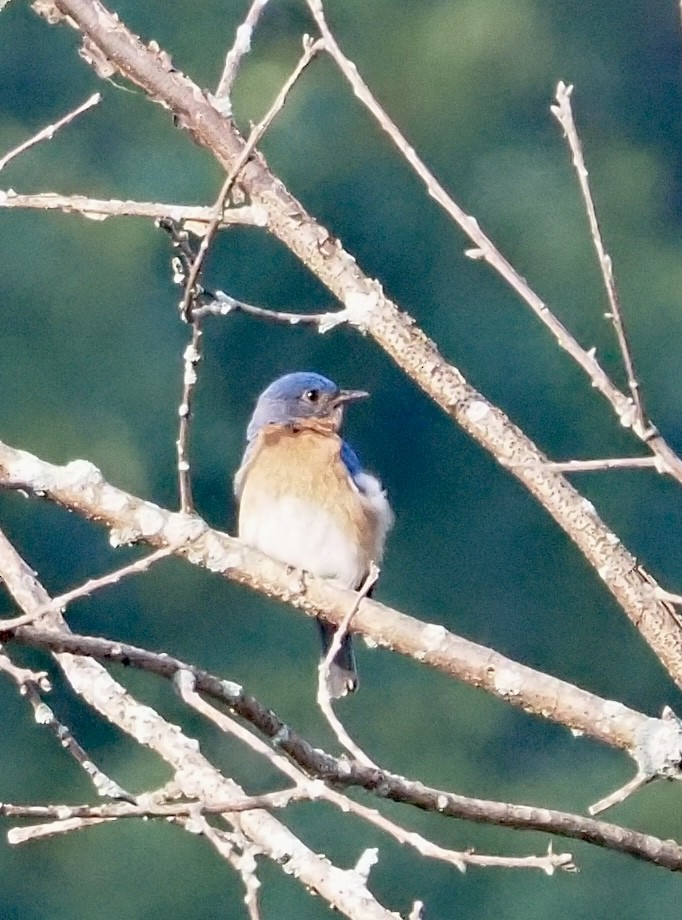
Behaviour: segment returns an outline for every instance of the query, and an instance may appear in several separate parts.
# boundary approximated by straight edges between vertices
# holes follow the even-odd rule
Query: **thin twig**
[[[152,546],[181,545],[181,554],[193,564],[287,602],[311,615],[324,617],[331,622],[340,622],[356,595],[315,576],[288,568],[214,529],[198,518],[183,516],[132,495],[107,482],[97,468],[83,460],[59,466],[0,442],[0,486],[26,491],[59,504],[107,528],[116,543],[141,542]],[[354,617],[355,631],[420,663],[485,691],[504,701],[627,752],[637,763],[653,764],[661,777],[679,774],[682,737],[674,726],[599,697],[572,684],[523,665],[484,646],[473,643],[436,624],[429,624],[367,598]],[[677,630],[674,609],[655,598],[656,583],[629,553],[626,557],[611,532],[603,526],[598,532],[600,546],[609,548],[602,558],[611,562],[620,552],[624,559],[617,576],[639,581],[637,609],[641,615],[662,607]],[[41,631],[20,627],[17,633],[23,642]],[[581,508],[594,528],[596,517],[583,500]],[[292,613],[282,608],[283,616]]]
[[[0,208],[13,209],[60,210],[65,213],[75,213],[96,221],[102,221],[112,217],[141,217],[159,220],[164,218],[183,223],[184,227],[197,235],[203,235],[207,227],[215,218],[215,211],[213,207],[113,199],[98,199],[80,195],[69,196],[54,193],[18,194],[12,189],[0,190]],[[220,226],[247,225],[262,227],[267,226],[267,211],[258,204],[223,209]]]
[[[303,772],[234,720],[205,702],[195,690],[195,679],[192,671],[180,671],[176,676],[175,681],[185,702],[226,732],[236,737],[267,760],[298,786],[308,789],[311,799],[319,799],[330,802],[343,812],[350,812],[379,828],[403,845],[411,846],[424,856],[449,863],[464,872],[467,865],[493,865],[517,868],[542,868],[547,871],[545,864],[539,865],[537,857],[517,857],[500,857],[473,855],[470,851],[460,852],[441,847],[416,832],[410,831],[379,813],[318,782],[310,781]],[[561,854],[553,859],[553,867],[571,871],[575,869],[570,854]]]
[[[44,692],[49,692],[51,689],[51,683],[47,671],[35,671],[15,665],[11,660],[4,652],[0,652],[0,673],[4,673],[13,680],[21,694],[25,694],[27,686],[33,685],[38,687]]]
[[[7,833],[7,842],[12,845],[17,845],[38,840],[42,840],[56,836],[71,833],[112,821],[115,819],[95,818],[73,818],[58,820],[44,824],[32,825],[28,827],[13,827]]]
[[[682,595],[676,593],[672,593],[658,586],[656,586],[654,590],[657,599],[675,605],[682,605]]]
[[[74,654],[88,655],[108,661],[118,662],[185,683],[191,692],[204,694],[229,709],[252,725],[297,764],[305,777],[304,788],[309,799],[319,799],[319,787],[310,777],[317,778],[337,788],[356,786],[383,798],[449,817],[516,828],[522,830],[539,830],[627,853],[676,871],[682,870],[682,846],[618,826],[582,816],[543,808],[477,799],[430,787],[386,771],[373,769],[352,760],[335,758],[307,742],[273,712],[245,693],[242,687],[165,654],[154,653],[112,640],[39,630],[32,626],[20,628],[11,638],[29,646]],[[223,729],[220,713],[210,707],[200,711]],[[248,733],[239,738],[250,745],[255,736]],[[236,734],[233,720],[226,729]],[[291,773],[290,777],[298,787],[299,779]],[[675,718],[663,712],[665,721]],[[602,721],[606,721],[612,716],[604,714]],[[182,671],[188,676],[177,678]]]
[[[304,52],[289,78],[285,82],[268,111],[258,124],[254,126],[235,164],[228,174],[214,204],[215,218],[208,226],[195,258],[185,280],[185,291],[180,307],[181,316],[192,324],[192,339],[185,352],[185,367],[182,396],[179,408],[180,421],[178,438],[176,443],[181,511],[189,514],[193,509],[188,445],[193,393],[196,382],[196,367],[201,357],[200,344],[201,338],[200,321],[192,316],[192,304],[198,292],[198,283],[205,257],[220,226],[222,214],[230,192],[241,170],[252,154],[256,146],[283,107],[290,91],[304,70],[322,47],[322,42],[305,41]]]
[[[33,710],[35,722],[48,728],[56,738],[62,748],[66,750],[86,773],[92,782],[99,795],[130,801],[131,797],[121,786],[110,778],[97,767],[93,760],[75,738],[68,726],[58,720],[53,711],[41,698],[40,692],[50,692],[51,684],[47,672],[43,671],[38,672],[15,666],[4,653],[0,653],[0,672],[6,673],[16,684],[20,692],[29,702]]]
[[[331,644],[319,666],[319,682],[326,687],[329,677],[331,663],[339,651],[348,631],[353,618],[362,600],[366,598],[378,579],[381,569],[372,561],[368,572],[359,589],[352,605],[335,631]]]
[[[380,570],[376,564],[372,563],[352,605],[334,633],[333,639],[324,657],[320,662],[318,669],[317,703],[340,744],[356,759],[367,766],[378,769],[375,764],[353,740],[340,720],[336,715],[332,707],[329,689],[329,679],[331,663],[340,649],[343,641],[347,634],[351,622],[362,600],[366,597],[378,578]]]
[[[58,130],[71,122],[86,111],[98,104],[101,100],[101,95],[97,92],[91,96],[86,101],[53,124],[49,125],[27,140],[0,158],[0,171],[2,171],[9,162],[24,152],[42,141],[52,139]]]
[[[644,772],[638,772],[633,778],[610,794],[592,805],[588,809],[589,815],[594,816],[624,801],[630,796],[641,789],[645,785],[652,781],[653,777],[649,774]]]
[[[611,311],[606,315],[611,321],[615,331],[627,377],[628,384],[637,416],[637,422],[643,431],[648,427],[639,383],[636,376],[632,357],[623,319],[611,258],[604,245],[591,192],[581,144],[574,121],[571,104],[572,85],[567,85],[560,81],[557,86],[556,97],[557,104],[550,106],[550,110],[563,129],[572,155],[572,159],[585,205],[592,238],[599,262]]]
[[[268,0],[253,0],[243,23],[237,28],[233,45],[227,54],[224,67],[212,101],[221,113],[230,116],[232,111],[231,98],[232,90],[242,58],[251,50],[251,39],[261,14],[267,4]]]
[[[79,818],[122,819],[165,819],[173,817],[190,817],[196,814],[220,814],[228,812],[241,812],[261,809],[272,810],[286,808],[290,803],[309,800],[308,790],[300,787],[293,787],[285,790],[251,796],[243,795],[221,801],[204,802],[198,801],[164,802],[154,803],[145,794],[128,800],[95,805],[85,804],[72,805],[62,804],[57,805],[39,804],[23,805],[8,803],[0,803],[0,815],[15,819],[56,819]]]
[[[321,334],[347,322],[349,318],[349,312],[345,309],[331,311],[322,313],[304,314],[267,309],[240,301],[219,290],[212,293],[214,299],[193,309],[193,316],[203,318],[210,315],[217,316],[225,316],[235,312],[241,312],[252,317],[285,324],[296,325],[317,325]]]
[[[191,514],[193,510],[189,456],[188,452],[189,440],[189,431],[194,391],[197,381],[197,366],[201,359],[201,351],[200,346],[202,334],[200,319],[191,319],[192,328],[191,339],[183,354],[183,380],[181,400],[178,407],[179,427],[178,437],[176,441],[176,450],[180,504],[180,511],[185,514]]]
[[[667,473],[682,484],[682,461],[651,424],[640,425],[633,401],[616,387],[597,360],[594,349],[584,349],[487,236],[473,216],[467,214],[452,198],[422,160],[375,98],[367,85],[360,76],[354,63],[345,56],[327,25],[321,0],[306,0],[320,30],[326,49],[335,61],[360,101],[370,112],[424,184],[428,193],[474,243],[474,248],[466,251],[468,257],[487,262],[528,305],[539,319],[552,333],[560,345],[578,364],[589,377],[593,387],[609,401],[623,426],[628,427],[659,457]]]
[[[100,796],[124,800],[128,802],[133,801],[133,797],[115,781],[97,767],[93,759],[77,740],[69,727],[58,719],[51,708],[40,697],[35,686],[29,683],[25,688],[25,694],[33,709],[36,723],[43,725],[53,734],[63,749],[67,751],[76,762],[85,772]]]
[[[117,569],[101,577],[88,580],[79,586],[61,595],[54,597],[49,604],[30,612],[11,619],[0,620],[0,631],[10,630],[22,625],[29,623],[48,613],[61,610],[74,600],[91,594],[100,589],[117,583],[130,575],[143,573],[159,560],[173,554],[178,547],[166,546],[132,563]]]
[[[335,310],[324,313],[304,314],[271,310],[243,302],[220,290],[210,291],[202,285],[197,287],[191,313],[191,320],[202,320],[208,316],[226,317],[235,312],[241,312],[252,317],[291,325],[302,324],[317,325],[321,334],[349,321],[351,316],[347,309]],[[178,259],[174,264],[174,280],[184,286],[196,256],[196,248],[191,241],[185,224],[181,225],[170,218],[162,218],[156,223],[170,235]]]
[[[658,472],[664,472],[663,465],[658,455],[652,457],[612,458],[585,460],[555,461],[546,461],[537,465],[552,471],[566,473],[574,473],[600,471],[606,471],[616,469],[654,469]]]
[[[272,104],[262,119],[252,129],[240,154],[225,180],[214,205],[217,214],[214,220],[209,226],[200,247],[187,280],[185,297],[181,306],[181,312],[187,315],[193,290],[198,280],[205,257],[215,234],[219,228],[221,216],[228,196],[241,170],[251,156],[256,146],[262,138],[285,103],[289,93],[307,66],[324,46],[323,42],[306,40],[304,44],[304,51],[296,66],[280,90]]]
[[[262,809],[271,810],[285,807],[293,801],[299,801],[308,797],[305,789],[293,788],[287,790],[255,796],[242,796],[220,802],[203,802],[155,803],[146,795],[98,806],[86,805],[28,805],[0,804],[0,814],[14,819],[49,819],[46,823],[34,824],[27,828],[12,828],[8,833],[8,841],[12,844],[19,844],[73,832],[110,821],[134,818],[141,819],[175,820],[182,823],[182,819],[196,820],[206,814],[238,813]]]
[[[188,453],[189,441],[189,430],[194,390],[197,382],[197,367],[201,359],[200,345],[202,336],[201,319],[194,315],[194,309],[186,313],[186,304],[195,307],[203,293],[202,289],[197,283],[190,287],[188,279],[191,274],[196,253],[189,239],[189,232],[172,220],[164,218],[157,222],[158,226],[171,236],[173,249],[177,254],[171,261],[174,282],[182,285],[184,292],[180,307],[182,319],[191,324],[191,340],[183,354],[183,378],[181,399],[178,407],[179,429],[176,445],[176,456],[181,513],[188,515],[193,511],[189,457]],[[215,224],[215,217],[205,229],[210,233]]]

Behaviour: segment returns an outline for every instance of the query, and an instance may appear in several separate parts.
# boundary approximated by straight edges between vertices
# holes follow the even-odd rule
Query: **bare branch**
[[[451,817],[521,829],[540,830],[618,850],[677,871],[682,869],[682,847],[672,841],[663,841],[622,827],[558,811],[472,798],[445,791],[351,760],[334,758],[310,744],[254,698],[246,695],[242,687],[164,654],[157,654],[112,640],[37,630],[31,626],[18,629],[14,638],[25,645],[88,655],[132,666],[173,680],[181,673],[180,684],[191,695],[198,691],[224,705],[255,727],[305,772],[300,772],[277,753],[269,750],[251,734],[199,699],[196,708],[209,719],[259,751],[287,775],[308,798],[326,797],[327,793],[309,779],[314,776],[336,788],[360,787],[380,797]],[[202,812],[211,813],[211,805],[201,802]],[[234,800],[231,796],[228,801],[220,800],[221,805],[231,805]],[[138,799],[139,806],[156,808],[155,802],[150,806]],[[338,806],[348,808],[346,798]]]
[[[21,693],[25,695],[27,687],[32,685],[38,687],[45,692],[51,691],[51,684],[47,671],[35,671],[15,665],[7,655],[0,651],[0,672],[5,674],[12,679]]]
[[[253,129],[236,162],[229,172],[222,186],[214,206],[216,216],[208,226],[197,253],[185,280],[185,291],[180,307],[181,315],[192,324],[192,338],[184,354],[185,366],[182,395],[178,412],[180,417],[179,434],[176,444],[181,510],[188,514],[193,511],[188,445],[192,398],[197,379],[196,369],[201,357],[201,335],[200,322],[191,308],[198,292],[198,282],[206,255],[219,228],[226,201],[241,170],[252,154],[256,146],[285,104],[287,96],[300,76],[321,47],[321,43],[305,42],[304,52],[289,78],[285,82],[271,106],[263,118]]]
[[[343,641],[348,632],[349,627],[362,599],[368,596],[379,575],[379,569],[373,562],[363,583],[357,593],[353,603],[339,625],[328,650],[318,667],[318,678],[317,703],[340,744],[354,757],[360,762],[370,767],[376,768],[375,764],[353,740],[333,710],[329,689],[329,679],[331,663],[340,649]]]
[[[621,307],[614,275],[612,261],[604,246],[591,192],[581,144],[574,122],[571,103],[572,86],[559,82],[556,93],[557,104],[549,108],[563,129],[572,155],[573,162],[586,209],[590,230],[601,270],[611,311],[607,315],[614,327],[627,377],[628,385],[636,413],[636,420],[638,427],[645,432],[648,428],[639,383],[636,377],[632,356],[622,316]]]
[[[192,319],[191,340],[183,354],[183,369],[182,392],[180,403],[178,407],[179,427],[178,437],[176,441],[176,449],[179,493],[181,511],[186,514],[191,514],[194,509],[193,505],[188,447],[193,395],[197,380],[197,366],[201,359],[201,341],[202,333],[199,319]]]
[[[573,473],[601,471],[607,471],[615,469],[654,469],[658,472],[665,472],[661,467],[660,459],[657,455],[653,457],[612,458],[588,460],[546,461],[543,465],[544,469],[565,473]]]
[[[607,796],[601,799],[589,807],[588,812],[593,816],[602,812],[624,801],[631,795],[638,791],[645,785],[651,781],[651,777],[643,773],[637,773],[632,779]]]
[[[213,98],[213,103],[224,115],[228,116],[232,114],[231,93],[242,58],[251,51],[251,41],[253,32],[264,9],[267,4],[268,0],[253,0],[244,22],[237,29],[233,45],[227,54],[223,71]]]
[[[47,727],[54,736],[62,748],[67,751],[86,774],[100,796],[130,801],[132,796],[98,767],[93,759],[76,739],[69,727],[58,719],[51,708],[40,697],[34,684],[29,682],[24,688],[24,692],[33,709],[36,723]]]
[[[203,262],[214,236],[220,225],[220,219],[227,198],[237,178],[245,165],[252,155],[257,145],[276,117],[283,108],[289,93],[305,69],[322,47],[322,43],[305,41],[303,54],[289,77],[283,85],[269,109],[258,124],[254,126],[236,161],[229,171],[214,206],[218,213],[214,221],[209,225],[187,279],[185,297],[181,306],[181,312],[188,316],[190,299],[200,274]]]
[[[48,613],[61,610],[74,600],[91,594],[100,589],[117,583],[130,575],[143,573],[159,560],[173,554],[175,547],[167,546],[155,551],[147,556],[98,578],[90,579],[81,585],[51,600],[47,606],[37,609],[29,614],[24,614],[11,619],[0,620],[0,630],[14,629],[18,626],[26,624]]]
[[[196,741],[183,734],[177,726],[168,724],[151,707],[141,705],[97,663],[83,656],[56,654],[56,659],[76,693],[106,718],[163,758],[172,768],[179,789],[186,798],[217,799],[223,800],[244,791],[233,781],[227,779],[204,758]],[[277,861],[286,858],[289,867],[301,883],[320,894],[329,903],[354,920],[390,920],[390,913],[374,898],[360,878],[335,866],[313,852],[268,812],[248,811],[230,817],[230,821],[240,833],[260,847],[264,854]],[[0,574],[8,590],[27,613],[49,604],[50,599],[35,575],[0,532]],[[68,635],[68,628],[58,612],[44,616],[51,629]],[[183,823],[186,830],[193,831],[192,823]]]
[[[270,810],[285,808],[292,802],[306,800],[308,796],[305,788],[295,788],[252,796],[238,796],[218,802],[152,802],[145,794],[130,801],[119,801],[97,805],[82,804],[78,805],[61,804],[57,805],[23,805],[8,803],[0,803],[0,815],[15,819],[46,819],[96,818],[107,819],[153,818],[164,819],[175,817],[191,817],[198,814],[220,814],[224,812],[239,812],[263,809]]]
[[[651,584],[637,562],[600,518],[595,509],[558,473],[532,466],[546,462],[546,457],[507,417],[471,386],[454,366],[448,364],[411,318],[386,297],[377,282],[367,278],[337,240],[307,214],[301,205],[269,171],[261,156],[254,156],[241,168],[240,181],[253,202],[262,205],[268,213],[268,228],[345,304],[350,324],[369,334],[440,407],[514,475],[538,499],[583,553],[676,682],[682,687],[682,632],[669,608],[656,601]],[[144,46],[96,0],[54,0],[53,6],[96,47],[116,71],[143,88],[152,99],[182,114],[181,122],[198,142],[207,147],[228,171],[240,162],[245,143],[230,121],[222,118],[199,88],[183,74],[169,67],[166,59]],[[618,408],[620,418],[631,425],[632,404],[629,398],[615,389],[600,368],[593,382],[603,392],[607,392]],[[666,468],[682,481],[682,462],[660,439],[653,439]],[[547,309],[509,266],[508,280],[514,286],[516,278],[527,299],[535,297],[540,315]],[[460,213],[467,231],[492,246],[473,220]],[[593,369],[594,359],[579,348],[580,359]],[[443,188],[434,186],[431,192],[441,201]],[[364,84],[355,82],[354,87],[360,93]]]
[[[9,162],[35,145],[45,140],[51,140],[59,129],[70,123],[80,115],[101,102],[101,94],[95,93],[86,101],[53,124],[44,128],[32,137],[21,144],[0,158],[0,171],[2,171]]]
[[[467,251],[466,255],[473,259],[486,261],[528,305],[552,333],[561,347],[568,352],[590,378],[592,384],[611,404],[621,424],[631,429],[660,459],[667,473],[682,483],[682,461],[650,423],[642,426],[634,403],[615,386],[596,359],[594,349],[585,350],[501,253],[480,227],[476,219],[462,210],[438,181],[375,98],[358,73],[356,66],[343,53],[330,31],[325,19],[321,0],[306,0],[323,37],[326,49],[336,62],[358,98],[369,111],[422,181],[430,195],[473,241],[475,248]]]
[[[141,542],[158,547],[172,545],[192,563],[280,599],[304,611],[339,624],[354,601],[356,594],[284,565],[207,526],[201,519],[170,512],[109,485],[93,465],[79,460],[62,467],[49,464],[28,453],[0,443],[0,485],[36,493],[109,527],[113,544]],[[567,682],[533,670],[486,648],[457,636],[438,625],[424,623],[368,598],[362,601],[353,617],[352,632],[370,636],[375,642],[482,689],[512,704],[626,751],[645,772],[667,777],[679,774],[682,742],[678,728],[662,720],[649,718],[615,702],[604,700]],[[646,605],[658,603],[655,596],[657,585],[645,571],[634,568],[646,589]]]
[[[275,311],[242,302],[221,291],[215,291],[213,301],[194,308],[192,315],[201,318],[209,315],[220,316],[226,316],[234,312],[240,312],[259,319],[292,325],[317,325],[321,334],[349,321],[351,316],[347,310],[336,310],[323,313],[305,314],[290,312]]]
[[[377,811],[354,801],[336,791],[323,786],[312,787],[305,774],[280,755],[275,753],[263,742],[234,721],[205,702],[194,689],[194,674],[190,671],[179,671],[176,680],[184,701],[191,707],[213,722],[224,731],[236,737],[266,759],[297,785],[309,789],[310,798],[316,798],[330,802],[343,812],[353,813],[391,836],[401,844],[410,846],[426,857],[446,862],[463,872],[469,864],[484,866],[502,866],[514,868],[540,868],[537,857],[501,857],[474,855],[469,852],[459,852],[440,847],[414,831],[408,831],[400,825],[382,815]],[[575,870],[571,854],[560,854],[553,866],[569,871]],[[542,867],[546,872],[546,864],[543,860]],[[368,872],[363,874],[366,881]]]
[[[17,845],[38,840],[42,840],[56,836],[82,830],[115,820],[106,818],[71,818],[52,821],[46,824],[33,825],[29,827],[19,827],[11,828],[7,834],[8,844]]]
[[[75,213],[96,221],[102,221],[112,217],[130,216],[157,219],[167,218],[178,222],[183,221],[186,228],[198,235],[206,233],[206,226],[216,218],[213,207],[195,206],[112,199],[97,199],[84,196],[69,196],[52,193],[18,194],[12,189],[0,190],[0,208],[13,209],[60,210],[66,213]],[[221,226],[248,225],[263,227],[267,225],[267,215],[263,207],[258,205],[226,208],[221,215]]]

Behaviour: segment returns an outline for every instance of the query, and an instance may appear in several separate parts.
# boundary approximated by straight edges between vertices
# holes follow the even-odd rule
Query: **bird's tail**
[[[339,649],[330,665],[327,686],[330,696],[335,699],[343,697],[350,692],[354,692],[358,686],[358,676],[352,642],[350,635],[345,635]],[[334,627],[328,624],[318,621],[322,639],[323,657],[325,656],[332,643],[336,631]]]

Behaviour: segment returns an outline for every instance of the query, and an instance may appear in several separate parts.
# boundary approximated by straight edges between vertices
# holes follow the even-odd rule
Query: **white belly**
[[[264,497],[240,519],[240,537],[248,544],[285,563],[308,571],[318,576],[331,579],[348,588],[357,588],[366,575],[370,560],[344,533],[342,529],[332,516],[309,502],[294,496],[279,496],[269,500]]]

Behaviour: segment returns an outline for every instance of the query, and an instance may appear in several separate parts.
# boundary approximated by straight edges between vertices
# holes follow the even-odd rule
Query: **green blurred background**
[[[549,110],[558,80],[575,83],[574,108],[650,414],[674,448],[682,449],[679,370],[682,358],[681,28],[674,1],[446,0],[328,0],[329,22],[379,98],[433,170],[572,330],[623,381],[586,223],[564,142]],[[207,322],[191,449],[197,504],[211,525],[233,529],[232,482],[253,400],[268,381],[289,369],[315,369],[374,396],[349,414],[347,436],[388,487],[398,517],[377,594],[380,600],[652,715],[668,703],[682,713],[681,696],[577,551],[536,503],[429,402],[369,340],[343,328],[327,335],[235,318]],[[57,463],[85,456],[113,482],[163,505],[177,506],[174,442],[186,329],[178,321],[167,238],[147,220],[93,222],[63,214],[2,211],[0,297],[5,317],[0,345],[1,438]],[[357,102],[329,60],[313,64],[262,145],[273,170],[441,346],[444,355],[555,459],[629,454],[640,451],[564,353],[489,269],[462,256],[468,242],[445,218]],[[392,654],[359,648],[362,691],[339,708],[353,736],[382,765],[458,792],[580,811],[632,775],[629,760]],[[223,178],[215,162],[139,91],[98,79],[78,56],[75,32],[43,24],[22,0],[14,0],[0,15],[0,154],[99,90],[104,103],[54,138],[12,163],[0,178],[0,187],[199,204],[212,202]],[[317,648],[314,624],[291,610],[172,560],[69,609],[70,626],[166,651],[238,681],[316,744],[336,748],[313,703]],[[414,898],[425,900],[428,918],[679,918],[680,881],[668,872],[579,843],[557,840],[554,849],[573,851],[582,873],[551,878],[525,871],[473,870],[465,876],[398,846],[354,819],[319,806],[299,805],[285,816],[310,847],[349,867],[367,844],[381,847],[370,885],[387,907],[407,914]],[[0,918],[242,918],[242,885],[203,841],[164,825],[126,822],[16,849],[0,842]],[[651,472],[582,475],[577,483],[631,550],[672,590],[682,588],[682,507],[677,486]],[[140,555],[140,549],[112,551],[101,528],[17,495],[0,495],[2,525],[53,594]],[[94,791],[6,681],[1,682],[0,800],[24,802],[92,801]],[[252,228],[222,233],[207,264],[206,283],[267,307],[309,311],[329,308],[329,295],[282,247]],[[171,52],[175,64],[204,87],[215,87],[245,2],[128,2],[114,4],[127,25]],[[301,33],[314,31],[302,0],[271,0],[237,85],[234,104],[242,126],[262,116],[299,54]],[[103,768],[134,792],[158,785],[169,776],[163,765],[86,711],[56,677],[52,702]],[[254,792],[280,782],[268,768],[185,713],[166,684],[145,676],[115,671],[135,693],[199,737],[207,753]],[[446,846],[500,853],[543,852],[548,838],[470,825],[391,808],[389,812]],[[652,786],[613,811],[610,818],[641,830],[682,840],[680,788]],[[328,907],[266,861],[262,866],[264,918],[328,917]],[[52,667],[47,657],[15,650],[16,660]]]

